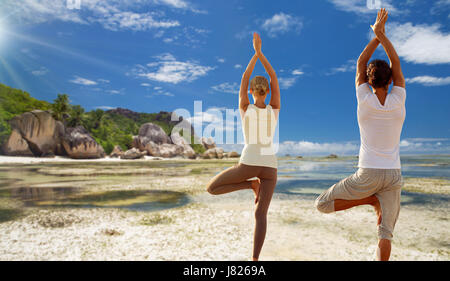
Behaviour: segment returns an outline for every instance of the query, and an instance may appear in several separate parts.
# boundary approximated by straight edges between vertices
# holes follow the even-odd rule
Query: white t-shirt
[[[400,137],[406,114],[405,104],[406,96],[406,91],[403,87],[394,86],[391,92],[387,95],[384,106],[382,106],[377,96],[371,91],[369,84],[365,83],[356,88],[358,104],[358,108],[357,112],[360,131],[361,142],[358,167],[363,168],[394,169],[401,169],[399,150]]]

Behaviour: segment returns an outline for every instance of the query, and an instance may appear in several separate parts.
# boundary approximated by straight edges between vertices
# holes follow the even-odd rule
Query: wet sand
[[[254,221],[253,193],[247,190],[221,196],[212,196],[205,192],[204,187],[212,175],[232,164],[237,160],[203,161],[167,161],[167,166],[158,166],[159,161],[149,161],[152,167],[138,165],[136,172],[128,166],[110,166],[106,163],[95,163],[81,167],[58,163],[50,163],[25,166],[34,177],[13,183],[6,178],[17,176],[8,172],[11,168],[0,164],[0,180],[9,185],[48,188],[58,186],[83,188],[83,192],[64,197],[67,201],[55,199],[40,200],[41,205],[36,204],[26,205],[22,199],[9,196],[0,196],[0,260],[249,260],[251,256]],[[269,212],[267,237],[261,255],[261,260],[374,260],[377,240],[376,233],[376,216],[370,206],[363,206],[346,211],[328,215],[319,213],[313,206],[313,196],[279,193],[275,193]],[[448,203],[432,205],[410,204],[406,202],[402,207],[394,235],[392,254],[392,260],[449,260],[450,252]],[[110,197],[99,207],[75,207],[71,205],[57,207],[48,200],[62,203],[72,202],[88,190],[88,194],[124,190],[148,190],[181,193],[186,200],[165,208],[146,210],[120,207],[136,203],[139,197],[121,198]],[[448,186],[448,181],[439,181],[440,186]],[[437,182],[427,182],[434,187]],[[438,188],[435,192],[448,189]],[[414,185],[414,178],[409,182]]]

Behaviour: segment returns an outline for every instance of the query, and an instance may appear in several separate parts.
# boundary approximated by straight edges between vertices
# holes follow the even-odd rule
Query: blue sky
[[[280,116],[279,136],[281,153],[356,153],[359,144],[354,83],[355,61],[372,35],[369,25],[374,23],[376,11],[368,9],[365,0],[274,1],[158,0],[118,1],[80,0],[80,8],[67,6],[66,0],[1,0],[0,5],[0,82],[27,91],[36,98],[51,101],[60,93],[67,93],[72,103],[81,105],[86,109],[123,107],[140,112],[172,111],[183,107],[194,115],[194,100],[202,101],[204,114],[198,115],[208,119],[208,109],[236,108],[240,78],[253,52],[251,40],[254,30],[261,34],[264,52],[277,72],[281,83],[282,109]],[[382,4],[390,10],[387,31],[402,60],[403,71],[407,80],[407,115],[402,135],[402,152],[407,153],[450,153],[450,95],[450,0],[427,1],[423,0],[391,1],[383,0]],[[254,75],[265,75],[263,67],[258,62]],[[387,58],[381,48],[374,53],[374,58]]]

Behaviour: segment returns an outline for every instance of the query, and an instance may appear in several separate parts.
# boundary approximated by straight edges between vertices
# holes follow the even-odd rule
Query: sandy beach
[[[251,256],[254,221],[253,195],[251,191],[243,191],[221,196],[207,194],[204,187],[212,175],[233,164],[238,160],[183,160],[130,162],[110,159],[82,161],[62,159],[29,159],[20,157],[0,157],[0,180],[3,181],[0,200],[0,260],[249,260]],[[315,210],[313,204],[315,196],[310,194],[275,192],[269,212],[267,237],[261,254],[261,260],[374,260],[376,247],[376,216],[370,206],[363,206],[344,212],[326,215]],[[450,254],[448,198],[450,187],[447,180],[441,180],[438,194],[441,204],[414,204],[414,194],[406,196],[394,234],[392,260],[449,260]],[[59,196],[41,197],[35,201],[23,195],[25,187],[31,189],[31,193],[47,188],[57,192],[64,188],[82,191],[69,195],[65,193],[54,193]],[[106,192],[146,190],[165,192],[152,194],[142,193],[125,198],[117,198]],[[155,209],[145,209],[143,203],[150,200],[162,205]],[[22,168],[24,177],[14,183],[15,171]],[[280,175],[280,190],[289,178]],[[93,194],[101,194],[102,200],[92,199]],[[299,161],[296,165],[306,167],[309,163]],[[409,179],[410,187],[417,181]],[[133,209],[125,206],[142,206]],[[109,174],[98,172],[108,170]],[[436,181],[427,183],[434,186]],[[14,194],[15,188],[21,191]]]

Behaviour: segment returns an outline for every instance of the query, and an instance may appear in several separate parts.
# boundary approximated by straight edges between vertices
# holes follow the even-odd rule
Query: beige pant
[[[318,210],[324,213],[329,213],[334,212],[334,200],[338,199],[347,200],[358,200],[375,195],[378,199],[380,203],[382,212],[382,219],[380,225],[378,225],[378,235],[379,239],[385,239],[392,240],[394,227],[399,215],[400,207],[400,197],[402,184],[403,182],[400,169],[383,169],[359,168],[356,173],[342,180],[321,194],[315,201],[315,205]]]

